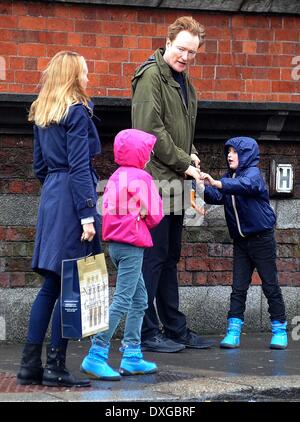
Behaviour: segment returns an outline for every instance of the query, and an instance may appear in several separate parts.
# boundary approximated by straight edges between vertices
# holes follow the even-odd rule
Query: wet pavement
[[[144,353],[146,359],[155,361],[159,368],[159,373],[143,376],[122,377],[121,381],[102,381],[92,380],[91,387],[82,389],[78,388],[63,388],[36,386],[23,386],[17,385],[15,376],[19,366],[22,345],[0,344],[0,402],[91,402],[122,403],[151,402],[171,403],[206,402],[300,402],[300,340],[296,341],[289,339],[289,346],[287,350],[270,350],[268,346],[271,334],[246,333],[242,335],[240,349],[227,350],[217,347],[222,336],[211,336],[215,340],[216,346],[206,350],[186,349],[182,352],[169,354],[148,352]],[[90,345],[88,340],[77,342],[70,342],[67,358],[67,365],[69,369],[79,374],[80,364]],[[113,341],[110,363],[114,368],[118,368],[121,354],[118,350],[119,341]]]

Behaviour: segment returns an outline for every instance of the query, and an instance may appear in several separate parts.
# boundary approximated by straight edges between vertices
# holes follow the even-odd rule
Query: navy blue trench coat
[[[100,235],[100,216],[97,211],[96,205],[97,201],[96,187],[98,179],[92,165],[91,159],[102,151],[97,131],[88,109],[82,104],[76,104],[71,106],[65,119],[59,124],[54,124],[45,128],[34,126],[34,173],[43,185],[41,194],[37,221],[35,243],[32,265],[33,270],[43,275],[50,271],[60,275],[62,260],[82,257],[90,253],[96,254],[101,252]],[[92,242],[81,242],[82,228],[81,219],[94,216],[96,233]]]

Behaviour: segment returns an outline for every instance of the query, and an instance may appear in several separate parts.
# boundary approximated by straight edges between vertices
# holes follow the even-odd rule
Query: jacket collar
[[[163,57],[165,50],[164,48],[160,48],[155,51],[153,55],[148,58],[142,65],[137,68],[135,73],[132,79],[133,87],[137,80],[141,77],[145,70],[149,68],[150,66],[157,65],[158,68],[163,79],[170,85],[177,88],[180,88],[180,84],[174,79],[170,67],[165,61]],[[188,80],[187,76],[185,72],[183,72],[183,76],[185,80],[186,86],[188,86]]]

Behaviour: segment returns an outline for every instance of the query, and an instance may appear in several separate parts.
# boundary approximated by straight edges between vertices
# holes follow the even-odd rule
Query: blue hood
[[[227,158],[228,150],[230,146],[234,147],[238,154],[239,163],[238,167],[236,171],[238,172],[244,169],[249,167],[256,166],[259,162],[259,148],[257,142],[253,138],[247,137],[236,137],[228,140],[225,144],[225,157],[228,166]]]

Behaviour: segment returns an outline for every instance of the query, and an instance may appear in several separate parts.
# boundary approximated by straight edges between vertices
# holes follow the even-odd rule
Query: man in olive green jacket
[[[184,214],[183,195],[183,183],[187,176],[200,181],[200,161],[193,143],[197,110],[196,93],[185,72],[186,67],[195,57],[198,49],[204,38],[204,28],[191,17],[181,17],[169,26],[166,49],[159,49],[136,71],[132,81],[133,96],[132,101],[132,127],[154,134],[157,138],[153,153],[146,169],[158,181],[164,204],[165,216],[159,225],[151,231],[154,246],[144,252],[143,274],[148,294],[148,308],[145,314],[142,330],[142,344],[143,350],[162,352],[178,352],[186,347],[195,348],[205,348],[212,345],[186,327],[186,316],[179,310],[179,298],[177,268],[181,252],[181,238]],[[163,328],[162,332],[159,327],[159,318]],[[155,310],[154,299],[157,305]]]
[[[186,88],[187,100],[187,105],[180,84],[174,78],[169,66],[163,58],[164,49],[160,48],[135,72],[132,84],[133,89],[132,112],[132,119],[133,127],[140,128],[147,132],[153,133],[157,138],[153,156],[147,166],[147,170],[151,173],[154,179],[159,181],[165,201],[164,211],[179,212],[183,209],[182,198],[182,183],[176,184],[176,182],[183,182],[186,171],[192,162],[191,153],[198,154],[193,144],[197,109],[196,93],[186,74],[181,74]],[[175,193],[168,191],[169,184],[175,181],[174,185],[178,188]],[[196,155],[193,161],[200,161]],[[172,201],[168,201],[170,195],[172,196]],[[194,177],[198,177],[196,171]]]

